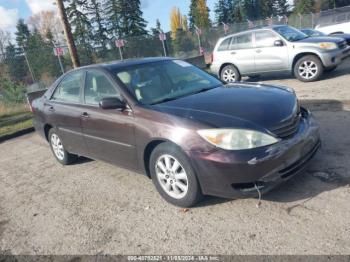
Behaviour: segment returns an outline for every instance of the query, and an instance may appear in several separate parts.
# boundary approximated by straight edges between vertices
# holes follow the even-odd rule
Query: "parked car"
[[[269,190],[303,170],[320,146],[320,138],[317,124],[308,110],[299,106],[297,98],[293,90],[276,86],[259,84],[239,83],[225,85],[219,80],[198,68],[180,60],[168,58],[147,58],[82,67],[65,74],[56,81],[41,98],[32,101],[32,108],[35,118],[34,123],[36,129],[50,144],[53,154],[59,163],[66,165],[76,161],[78,156],[84,156],[114,164],[145,174],[150,177],[162,197],[171,203],[179,206],[188,207],[194,205],[205,195],[211,195],[230,198],[256,196]]]
[[[350,34],[345,34],[340,32],[336,32],[328,35],[320,31],[314,29],[308,28],[307,28],[299,30],[301,31],[310,37],[323,37],[325,36],[342,38],[346,40],[348,46],[350,46]]]
[[[251,30],[227,36],[219,40],[216,45],[213,52],[213,61],[211,65],[211,71],[219,76],[223,81],[228,82],[240,81],[241,76],[261,74],[269,72],[274,72],[287,71],[291,72],[301,81],[308,82],[318,80],[325,70],[338,66],[349,53],[350,49],[347,45],[345,40],[341,38],[327,37],[310,37],[295,28],[285,25],[276,25],[258,29]]]
[[[338,32],[343,33],[350,34],[350,21],[349,21],[338,23],[324,24],[318,25],[315,27],[317,30],[322,32],[326,34],[330,34]],[[349,17],[350,19],[350,16]]]

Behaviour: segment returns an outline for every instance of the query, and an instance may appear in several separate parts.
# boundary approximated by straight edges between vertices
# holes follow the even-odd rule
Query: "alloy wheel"
[[[180,199],[184,197],[187,193],[189,187],[188,183],[188,178],[185,170],[177,159],[170,155],[164,155],[166,154],[160,156],[156,162],[155,169],[157,178],[163,190],[170,196],[176,199]]]
[[[318,72],[318,68],[315,62],[311,61],[305,61],[300,64],[298,69],[299,73],[300,76],[305,79],[311,79],[315,77],[316,76]]]
[[[57,158],[62,161],[64,158],[64,148],[62,143],[60,139],[56,134],[52,134],[51,137],[51,143],[53,151]]]
[[[225,69],[222,75],[223,80],[228,83],[235,82],[236,78],[235,80],[236,75],[233,69]]]

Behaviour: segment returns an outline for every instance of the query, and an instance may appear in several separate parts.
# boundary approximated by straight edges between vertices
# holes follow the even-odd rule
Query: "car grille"
[[[298,130],[300,122],[301,117],[301,113],[299,111],[299,113],[295,115],[289,119],[282,122],[282,123],[275,127],[270,129],[270,131],[280,138],[287,138],[295,134]]]
[[[341,41],[343,42],[339,42],[338,45],[339,49],[343,49],[347,47],[347,42],[345,41]]]

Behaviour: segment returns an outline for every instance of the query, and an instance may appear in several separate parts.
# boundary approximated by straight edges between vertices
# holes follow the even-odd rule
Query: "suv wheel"
[[[51,128],[49,132],[49,141],[51,149],[57,161],[63,165],[67,165],[72,163],[77,160],[77,155],[71,154],[65,150],[62,141],[60,137],[57,133],[55,129]]]
[[[237,82],[241,80],[241,76],[238,70],[235,66],[231,65],[226,65],[221,71],[220,77],[223,82],[228,83]]]
[[[183,207],[191,207],[201,200],[202,196],[201,190],[196,176],[189,162],[183,152],[174,145],[170,143],[162,143],[153,150],[150,159],[150,167],[151,177],[156,188],[162,197],[168,202],[175,205]]]
[[[310,82],[318,80],[323,73],[324,69],[323,65],[319,58],[313,55],[308,55],[299,59],[296,63],[294,67],[294,73],[298,80],[305,82]]]

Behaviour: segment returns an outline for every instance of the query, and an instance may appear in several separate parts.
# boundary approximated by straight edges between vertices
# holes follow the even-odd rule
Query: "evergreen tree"
[[[294,4],[295,5],[294,12],[294,13],[299,14],[305,14],[313,12],[315,9],[314,10],[315,4],[315,0],[295,0]]]
[[[206,0],[191,0],[189,16],[190,28],[194,29],[194,25],[195,25],[201,28],[206,28],[210,26],[211,22],[209,16],[209,11],[210,11],[206,3]]]
[[[122,36],[120,21],[121,17],[121,12],[120,7],[119,0],[106,0],[104,6],[106,21],[107,32],[110,38],[121,38]]]
[[[288,13],[289,5],[288,0],[275,0],[274,6],[275,12],[275,14],[280,15],[286,15]]]
[[[15,46],[11,43],[10,43],[6,46],[5,53],[5,63],[7,67],[7,70],[10,76],[11,80],[16,81],[23,81],[26,79],[27,73],[27,69],[23,55],[19,55],[19,53]]]
[[[152,28],[151,29],[152,34],[156,36],[157,34],[158,36],[160,29],[161,31],[161,24],[159,20],[160,19],[156,19],[156,27]]]
[[[214,9],[215,15],[216,23],[220,24],[221,23],[232,23],[231,10],[232,5],[232,1],[230,0],[219,0],[216,4]]]
[[[16,26],[16,30],[17,30],[15,34],[16,36],[16,41],[18,46],[22,48],[26,48],[27,47],[30,34],[30,32],[28,26],[24,21],[23,19],[20,19],[17,24]]]
[[[147,34],[146,25],[147,27],[147,22],[143,19],[142,15],[141,6],[140,0],[132,0],[134,1],[126,0],[106,0],[105,5],[105,11],[109,34],[114,38],[116,37],[119,38],[126,36],[135,36]]]
[[[121,2],[125,2],[128,7],[126,13],[121,13],[123,14],[122,19],[126,21],[126,25],[123,29],[125,35],[129,35],[134,36],[147,34],[147,30],[146,29],[147,23],[143,18],[143,13],[141,10],[141,5],[140,0],[121,0]]]
[[[76,43],[85,47],[88,47],[91,41],[92,35],[92,27],[90,19],[86,13],[87,7],[87,1],[83,0],[66,0],[67,5],[66,8],[67,16],[72,27],[73,31],[73,35]]]
[[[106,47],[107,34],[106,30],[105,21],[103,17],[103,9],[101,1],[97,0],[90,0],[87,6],[87,15],[92,18],[91,19],[92,29],[93,27],[92,37],[94,41],[97,45],[102,47],[105,51]]]

